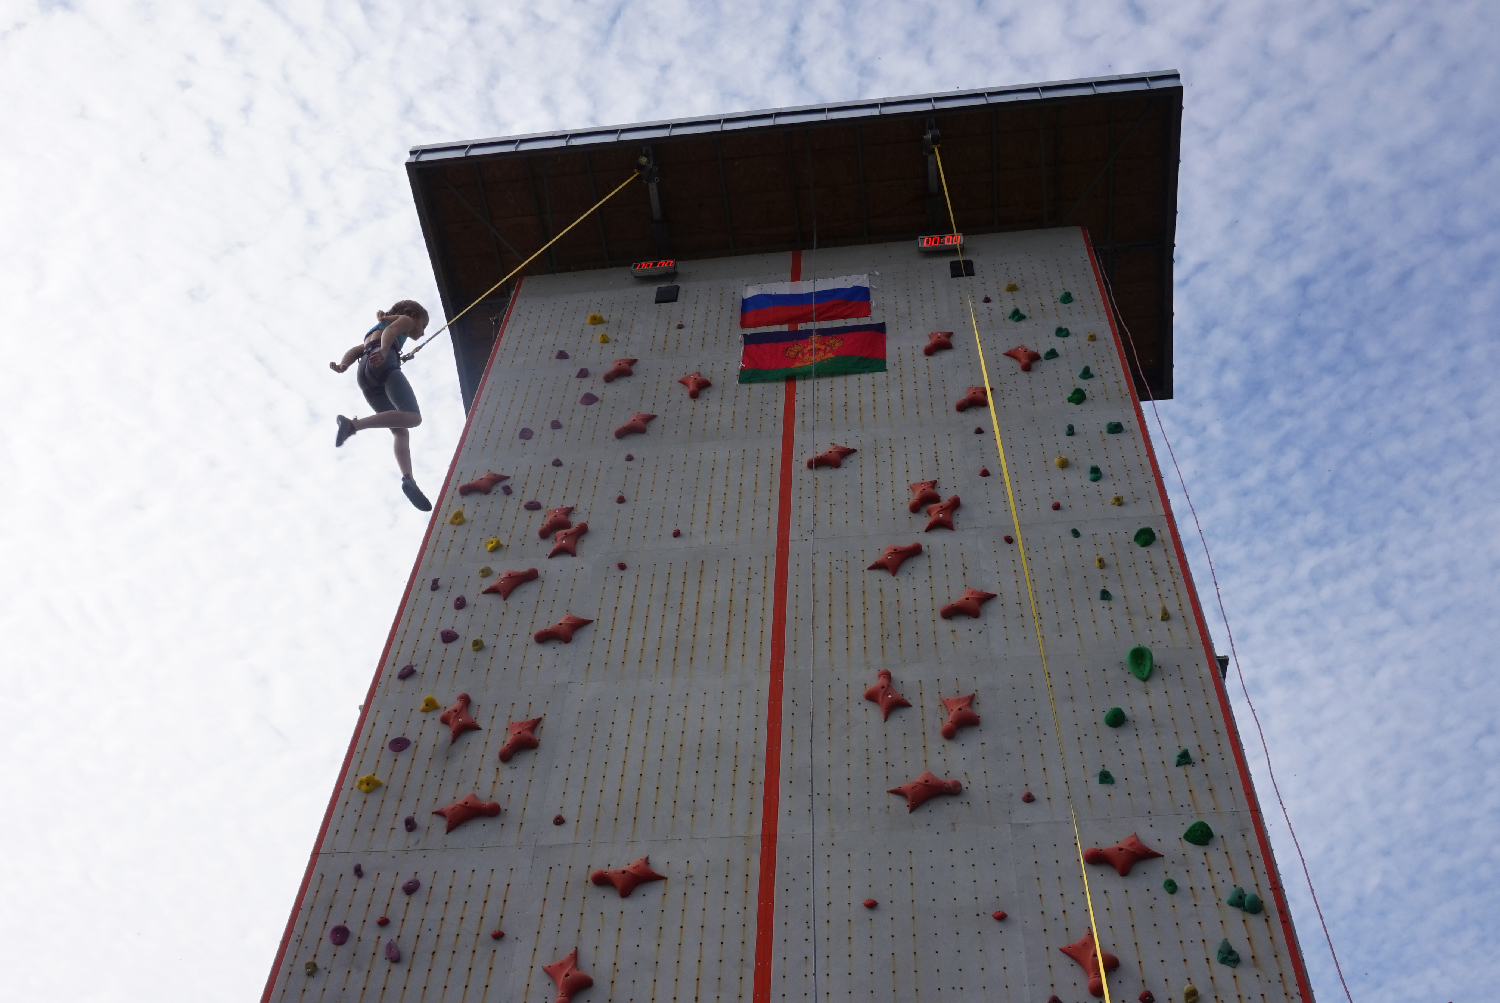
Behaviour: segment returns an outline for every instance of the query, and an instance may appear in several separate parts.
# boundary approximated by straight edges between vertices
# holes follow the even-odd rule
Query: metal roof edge
[[[475,156],[575,148],[785,126],[835,122],[855,118],[945,112],[962,108],[1177,88],[1183,85],[1176,69],[910,96],[742,112],[694,118],[609,126],[415,146],[409,150],[408,164],[460,159]]]

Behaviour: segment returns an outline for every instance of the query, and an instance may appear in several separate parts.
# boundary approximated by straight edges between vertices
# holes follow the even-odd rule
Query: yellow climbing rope
[[[580,223],[641,174],[640,170],[636,170],[612,191],[565,228],[509,273],[483,293],[471,303],[409,352],[401,356],[403,361],[410,361],[418,351],[434,340],[438,334],[449,328],[468,312],[517,274]]]
[[[1032,620],[1037,641],[1063,770],[1064,788],[1072,825],[1100,979],[1103,986],[1105,1003],[1111,1003],[1103,957],[1102,942],[1094,912],[1077,820],[1069,783],[1067,761],[1053,687],[1048,667],[1043,634],[1016,505],[994,402],[994,395],[988,379],[987,365],[970,288],[965,285],[965,295],[979,356],[991,421],[1028,595]],[[933,149],[953,232],[958,232],[938,145],[934,144]],[[961,243],[958,247],[961,276],[963,257]]]

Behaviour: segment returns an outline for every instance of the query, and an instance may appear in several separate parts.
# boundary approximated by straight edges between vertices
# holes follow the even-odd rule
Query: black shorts
[[[365,365],[361,364],[357,373],[358,384],[365,398],[373,410],[378,413],[396,410],[420,414],[418,403],[411,385],[399,368],[391,369],[379,383],[371,379]]]

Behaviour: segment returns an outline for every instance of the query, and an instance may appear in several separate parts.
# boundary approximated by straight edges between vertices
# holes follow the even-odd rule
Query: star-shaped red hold
[[[942,780],[929,771],[925,771],[915,780],[889,790],[888,793],[899,794],[908,799],[909,813],[932,797],[943,795],[956,795],[962,792],[961,782],[955,780]]]
[[[558,532],[555,538],[554,545],[547,555],[550,558],[565,553],[572,556],[577,556],[577,543],[580,537],[588,532],[588,522],[581,522],[575,526]]]
[[[930,480],[910,483],[909,488],[912,494],[912,498],[909,503],[909,511],[916,514],[929,504],[940,501],[941,497],[935,489],[937,480]]]
[[[543,643],[549,640],[559,640],[565,643],[571,643],[575,631],[579,628],[594,622],[590,619],[584,619],[568,613],[558,622],[535,633],[534,640],[538,643]]]
[[[807,467],[812,468],[825,467],[840,468],[843,459],[858,451],[853,448],[832,443],[828,450],[807,460]]]
[[[1108,863],[1114,867],[1121,876],[1128,875],[1135,863],[1143,860],[1162,857],[1162,854],[1151,849],[1141,842],[1136,834],[1132,834],[1114,845],[1106,848],[1090,848],[1085,851],[1084,858],[1087,863],[1094,864]]]
[[[451,730],[450,744],[456,741],[457,737],[464,732],[471,730],[482,730],[468,711],[471,699],[467,693],[460,693],[457,697],[455,703],[441,714],[439,719],[441,723],[449,725]]]
[[[907,545],[889,545],[884,548],[879,558],[867,567],[867,571],[879,568],[886,568],[893,576],[904,561],[922,553],[923,549],[921,543],[914,543]]]
[[[971,709],[976,693],[965,696],[941,699],[945,709],[949,711],[949,717],[940,730],[943,737],[950,740],[956,737],[959,727],[978,726],[981,718]]]
[[[988,403],[986,387],[981,386],[969,388],[965,396],[955,403],[955,410],[961,412],[971,407],[984,407]]]
[[[517,751],[539,748],[539,740],[535,734],[536,727],[542,722],[542,718],[508,722],[509,736],[498,752],[498,758],[503,762],[508,762]]]
[[[575,506],[566,506],[547,510],[542,524],[538,531],[539,538],[547,539],[556,531],[566,529],[572,525],[568,517],[573,510]]]
[[[953,346],[951,340],[953,332],[949,331],[934,331],[929,333],[929,343],[923,347],[923,354],[930,357],[938,351],[952,350]]]
[[[678,382],[688,388],[688,396],[692,399],[698,399],[701,390],[712,386],[711,381],[704,377],[698,371],[679,378]]]
[[[555,981],[558,991],[555,1003],[570,1003],[574,994],[593,985],[593,978],[579,970],[577,963],[578,952],[576,947],[569,955],[550,964],[543,966],[543,970]]]
[[[501,574],[496,582],[482,590],[482,594],[498,593],[503,599],[507,599],[512,592],[522,584],[535,580],[540,576],[537,568],[529,568],[524,570],[510,570]]]
[[[484,476],[460,486],[458,490],[460,495],[466,496],[472,493],[479,493],[490,494],[494,487],[502,481],[509,479],[509,475],[505,475],[492,472],[488,472]]]
[[[648,857],[643,857],[624,867],[610,870],[597,870],[592,873],[591,879],[594,884],[601,886],[611,883],[617,890],[620,897],[628,897],[639,884],[662,880],[666,877],[649,868]]]
[[[1120,966],[1118,958],[1111,953],[1102,951],[1096,953],[1093,934],[1091,929],[1078,941],[1059,948],[1061,952],[1066,954],[1081,965],[1087,974],[1089,992],[1096,997],[1102,997],[1104,993],[1102,976],[1099,971],[1099,954],[1102,954],[1105,972],[1112,971]]]
[[[901,707],[908,707],[912,705],[892,686],[892,673],[888,670],[881,669],[877,674],[878,682],[870,686],[865,692],[865,698],[880,705],[883,715],[883,720],[888,719],[891,710]]]
[[[961,613],[974,618],[980,617],[982,604],[994,598],[996,594],[985,592],[967,587],[959,599],[940,608],[940,616],[945,619],[950,619],[957,614]]]
[[[927,509],[929,520],[923,532],[929,532],[937,528],[943,528],[954,530],[952,519],[952,514],[961,504],[959,496],[951,496],[944,502],[929,505]]]
[[[483,802],[474,793],[465,796],[461,800],[443,808],[437,809],[431,813],[444,816],[446,820],[446,832],[450,832],[467,821],[483,816],[490,817],[498,816],[502,811],[499,802]]]
[[[602,375],[603,380],[608,383],[621,377],[633,375],[633,365],[639,360],[632,358],[615,359],[612,367]]]
[[[1032,363],[1041,359],[1041,354],[1021,345],[1002,353],[1016,360],[1020,365],[1021,370],[1025,372],[1031,371]]]
[[[654,414],[639,414],[633,414],[630,420],[615,429],[614,434],[615,438],[621,439],[630,434],[645,434],[647,430],[647,423],[655,418]]]

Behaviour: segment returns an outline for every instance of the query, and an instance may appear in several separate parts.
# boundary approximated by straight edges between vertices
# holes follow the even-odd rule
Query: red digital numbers
[[[957,245],[962,243],[963,239],[962,234],[949,234],[945,235],[931,236],[921,238],[921,244],[925,247],[937,247]]]
[[[634,271],[647,271],[670,270],[675,268],[675,259],[661,259],[663,260],[641,262],[635,263],[632,267]]]

